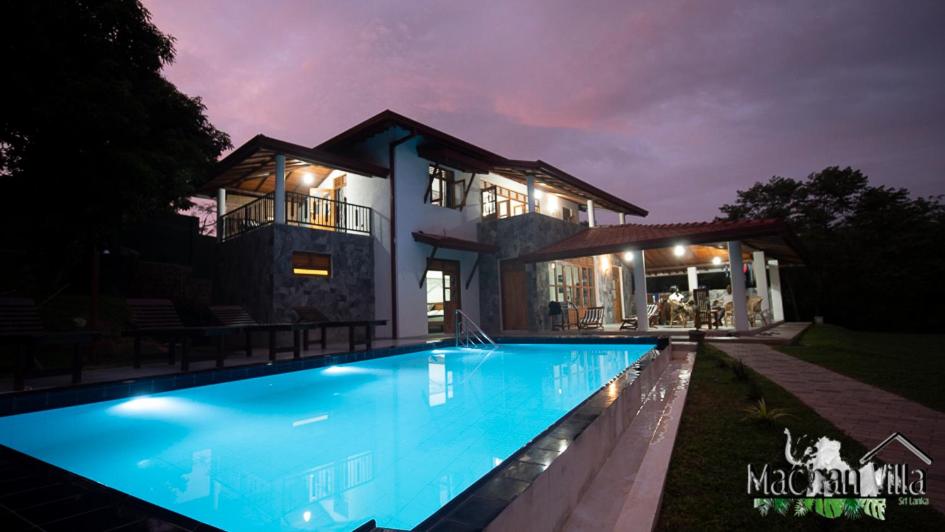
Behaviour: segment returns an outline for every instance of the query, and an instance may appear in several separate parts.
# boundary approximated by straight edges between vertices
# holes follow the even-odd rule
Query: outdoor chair
[[[37,308],[32,300],[25,298],[0,298],[0,344],[16,351],[14,363],[14,389],[18,391],[25,388],[25,379],[29,376],[46,376],[70,374],[73,385],[81,382],[82,362],[82,347],[90,345],[100,334],[94,331],[49,332],[44,329]],[[40,364],[36,357],[37,347],[48,345],[66,345],[72,347],[71,367],[65,370],[37,368]]]
[[[692,291],[694,327],[698,330],[703,324],[707,325],[710,330],[713,325],[713,319],[709,297],[709,291],[705,288],[699,288]]]
[[[301,358],[301,333],[304,327],[296,323],[258,323],[242,306],[235,306],[211,306],[210,310],[216,320],[222,325],[240,329],[245,333],[245,352],[247,357],[252,357],[252,334],[257,333],[265,333],[268,338],[268,344],[269,360],[275,360],[278,352],[292,352],[294,358]],[[277,341],[277,332],[292,332],[293,342],[291,347],[278,347]]]
[[[587,308],[583,317],[577,324],[579,329],[598,329],[603,328],[603,307],[601,306]]]
[[[763,299],[759,296],[751,296],[747,298],[746,306],[750,325],[754,327],[759,316],[760,316],[763,325],[767,325],[768,321],[762,307]]]
[[[309,331],[316,328],[320,330],[320,345],[322,350],[327,349],[327,330],[331,328],[348,328],[349,351],[354,351],[356,346],[355,335],[355,329],[363,327],[365,332],[364,341],[367,350],[372,349],[374,327],[386,325],[386,320],[330,320],[315,307],[297,307],[293,309],[298,317],[297,325],[301,328],[303,336],[303,349],[308,350],[310,341],[309,336]]]
[[[181,346],[181,371],[188,371],[191,360],[190,348],[193,338],[208,338],[216,343],[216,367],[223,367],[225,352],[224,340],[226,335],[239,331],[240,327],[220,326],[184,326],[172,302],[165,299],[128,299],[127,304],[130,311],[130,326],[125,332],[125,336],[132,336],[134,340],[134,368],[141,368],[141,343],[143,338],[150,338],[166,342],[168,346],[168,364],[174,365],[177,345]]]
[[[638,316],[633,316],[628,318],[624,318],[621,323],[620,330],[637,329],[638,327]],[[657,304],[647,304],[647,319],[649,325],[654,325],[654,322],[657,318]]]

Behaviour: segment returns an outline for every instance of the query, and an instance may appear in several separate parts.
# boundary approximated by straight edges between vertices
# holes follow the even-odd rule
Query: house
[[[509,159],[394,112],[385,111],[312,148],[258,135],[221,160],[200,192],[217,197],[220,262],[214,296],[222,302],[243,304],[259,320],[289,320],[299,307],[314,307],[331,319],[387,319],[389,325],[377,335],[401,338],[454,331],[454,311],[458,308],[488,331],[549,329],[548,301],[560,301],[575,317],[590,307],[604,307],[605,323],[618,324],[636,308],[646,308],[649,295],[632,287],[646,285],[647,272],[685,271],[696,285],[699,270],[732,268],[735,329],[748,329],[742,261],[756,263],[757,290],[768,316],[783,320],[776,260],[792,264],[801,261],[790,235],[778,221],[657,226],[628,223],[628,217],[645,217],[648,211],[543,161]],[[621,224],[597,228],[596,215],[601,208],[617,213]],[[665,249],[677,249],[685,243],[685,254],[666,255]],[[645,253],[646,260],[631,261],[632,253]]]

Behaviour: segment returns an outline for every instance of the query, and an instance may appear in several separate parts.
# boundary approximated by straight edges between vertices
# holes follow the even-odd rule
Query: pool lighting
[[[717,266],[722,264],[722,260],[721,257],[717,256],[714,256],[711,261],[713,265]]]
[[[673,248],[673,254],[677,257],[682,257],[685,253],[685,247],[682,245],[677,244]]]
[[[307,510],[303,512],[303,521],[307,523],[308,522],[310,522],[312,516],[311,511]]]
[[[634,258],[634,254],[632,251],[629,251],[625,252],[623,257],[626,262],[633,262]]]
[[[293,427],[297,427],[307,425],[313,423],[324,421],[328,419],[328,415],[320,415],[313,417],[309,418],[295,421],[292,424]]]

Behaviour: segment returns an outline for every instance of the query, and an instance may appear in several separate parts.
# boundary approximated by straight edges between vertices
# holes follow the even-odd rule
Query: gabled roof
[[[605,209],[634,215],[645,216],[649,213],[644,209],[603,190],[559,169],[544,161],[512,160],[390,110],[385,110],[320,144],[315,148],[321,150],[341,150],[348,145],[370,137],[396,126],[422,136],[428,141],[418,148],[421,157],[465,171],[484,173],[490,171],[523,183],[529,174],[577,198],[590,199]]]
[[[209,193],[218,188],[235,186],[244,181],[263,178],[274,173],[274,156],[280,153],[286,156],[287,161],[296,161],[300,164],[309,164],[347,171],[370,177],[387,177],[388,169],[366,162],[323,150],[310,148],[258,134],[222,159],[214,167],[209,180],[199,188],[198,192]]]
[[[802,262],[802,248],[783,221],[775,219],[759,219],[755,220],[723,221],[670,224],[629,224],[593,227],[521,257],[524,262],[535,262],[623,252],[633,249],[647,249],[671,247],[678,244],[691,245],[714,243],[736,240],[742,241],[752,248],[766,251],[769,256],[791,263]]]

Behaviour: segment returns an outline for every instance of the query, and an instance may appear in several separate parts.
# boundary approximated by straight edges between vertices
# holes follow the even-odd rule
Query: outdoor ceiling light
[[[634,254],[632,251],[629,251],[625,252],[623,257],[626,262],[633,262],[634,258]]]
[[[677,257],[682,257],[685,253],[685,247],[682,245],[677,244],[673,248],[673,254]]]
[[[711,261],[713,265],[717,266],[722,264],[722,260],[721,257],[717,256],[714,256]]]
[[[606,271],[610,266],[610,261],[608,256],[602,256],[600,262],[602,271]]]
[[[314,176],[311,172],[306,172],[302,174],[302,179],[303,183],[307,186],[311,186],[314,182]]]

